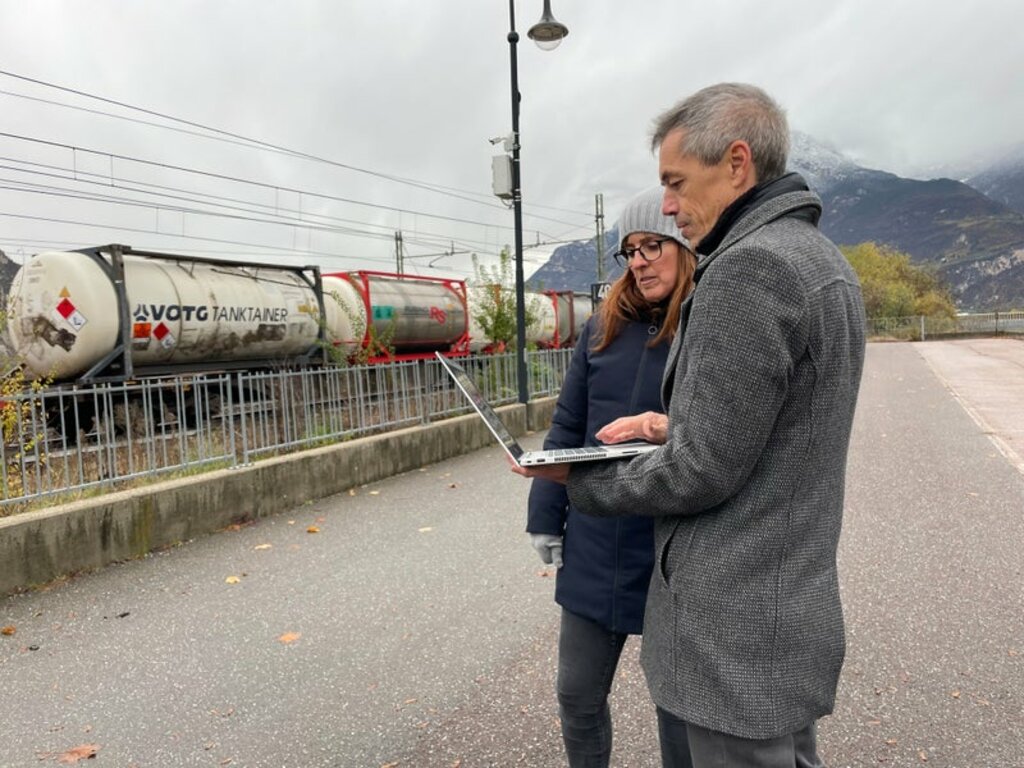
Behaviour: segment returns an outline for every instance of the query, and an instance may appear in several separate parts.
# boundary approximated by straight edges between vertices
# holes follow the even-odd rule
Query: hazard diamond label
[[[66,296],[57,305],[55,309],[56,314],[70,325],[76,330],[80,330],[85,325],[87,321],[85,317]]]
[[[153,335],[165,349],[168,349],[175,344],[175,338],[168,327],[161,321],[153,330]]]

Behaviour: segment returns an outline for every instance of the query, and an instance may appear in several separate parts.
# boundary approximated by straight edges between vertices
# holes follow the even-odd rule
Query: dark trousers
[[[759,740],[747,739],[706,729],[688,723],[658,707],[659,734],[663,768],[824,768],[824,764],[816,754],[816,722],[798,731],[771,739]]]
[[[608,696],[624,643],[627,635],[612,632],[598,624],[563,609],[560,628],[557,685],[560,719],[569,768],[606,768],[609,764],[612,745],[612,724],[608,701]]]

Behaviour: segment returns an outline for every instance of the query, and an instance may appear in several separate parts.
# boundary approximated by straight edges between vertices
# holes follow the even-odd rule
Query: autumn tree
[[[515,283],[514,267],[509,250],[506,246],[500,253],[497,264],[491,267],[481,264],[476,254],[472,257],[474,277],[469,286],[474,310],[473,320],[481,327],[485,337],[491,344],[513,348],[517,338]],[[525,301],[525,318],[528,327],[537,321],[538,312],[536,299]]]
[[[949,293],[930,269],[912,265],[910,256],[887,246],[868,242],[853,246],[844,246],[840,249],[854,268],[861,283],[866,315],[872,318],[918,316],[954,318],[956,314],[956,307]]]

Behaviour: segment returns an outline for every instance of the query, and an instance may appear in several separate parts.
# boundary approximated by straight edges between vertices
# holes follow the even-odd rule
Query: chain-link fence
[[[0,402],[3,439],[0,449],[0,515],[22,510],[43,498],[52,503],[208,469],[243,465],[260,458],[466,413],[471,407],[435,359],[376,365],[194,375],[137,382],[58,387],[4,396]],[[460,361],[491,403],[498,405],[516,402],[518,389],[514,354],[469,357]],[[567,370],[572,350],[544,350],[527,353],[531,397],[556,396]]]

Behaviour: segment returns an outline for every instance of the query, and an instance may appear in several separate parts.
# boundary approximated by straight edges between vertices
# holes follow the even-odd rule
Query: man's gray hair
[[[722,83],[704,88],[676,105],[656,118],[652,134],[652,150],[657,150],[670,132],[682,129],[686,134],[680,148],[681,153],[694,155],[705,165],[718,164],[732,141],[743,140],[749,145],[758,182],[769,181],[784,175],[789,151],[789,132],[785,114],[776,102],[761,89],[752,85],[736,83]]]

